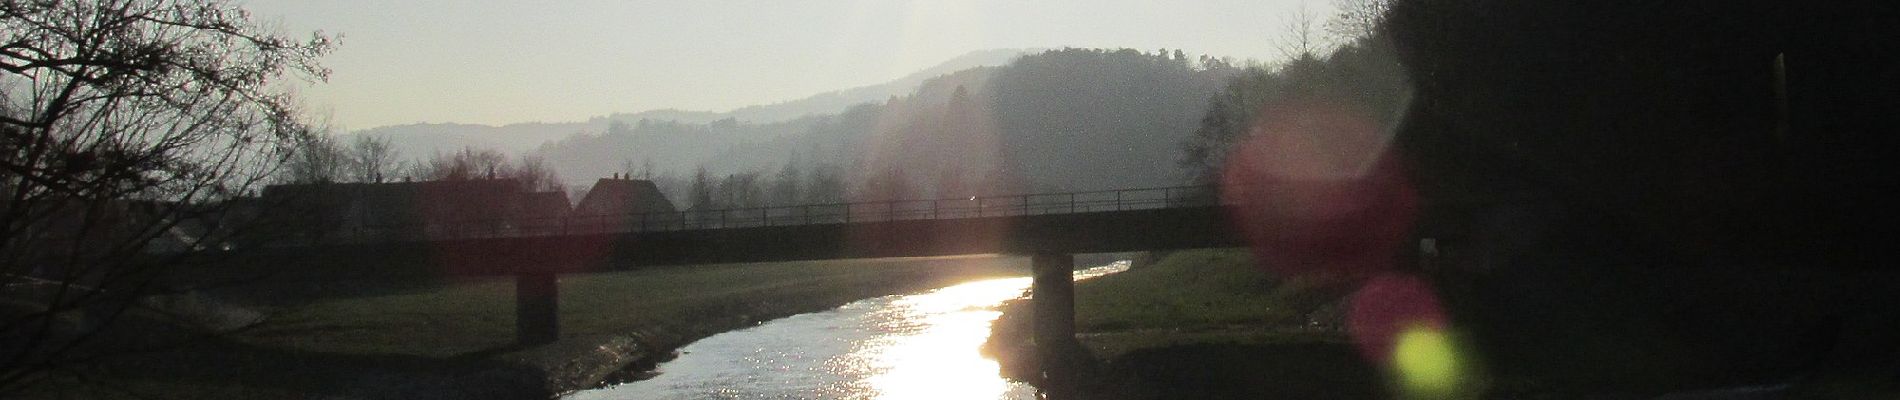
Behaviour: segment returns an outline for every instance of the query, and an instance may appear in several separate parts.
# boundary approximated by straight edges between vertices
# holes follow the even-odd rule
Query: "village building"
[[[635,179],[617,174],[613,177],[599,179],[574,208],[571,214],[573,223],[594,231],[616,231],[637,230],[679,218],[674,214],[677,210],[652,181]]]

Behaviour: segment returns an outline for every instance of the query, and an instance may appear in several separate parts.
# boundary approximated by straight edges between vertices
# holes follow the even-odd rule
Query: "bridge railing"
[[[328,242],[365,242],[399,240],[430,240],[472,238],[554,236],[559,235],[697,230],[921,220],[978,218],[1122,211],[1216,205],[1218,201],[1214,186],[1179,186],[1171,187],[938,199],[881,201],[624,214],[478,220],[412,225],[364,225],[348,229]]]

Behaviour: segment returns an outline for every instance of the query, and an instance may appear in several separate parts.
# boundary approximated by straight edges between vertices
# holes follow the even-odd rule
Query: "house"
[[[573,214],[593,216],[600,215],[621,215],[659,212],[668,213],[677,211],[652,181],[626,178],[617,175],[613,177],[600,179],[574,208]]]
[[[631,179],[617,174],[613,177],[599,179],[575,207],[571,214],[575,223],[593,230],[626,230],[634,228],[636,224],[649,224],[668,218],[676,210],[670,201],[662,194],[654,183],[648,180]]]

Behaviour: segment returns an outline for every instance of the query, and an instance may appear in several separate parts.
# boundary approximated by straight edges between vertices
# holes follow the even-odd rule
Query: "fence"
[[[1139,210],[1216,205],[1216,188],[1212,186],[1179,186],[1173,187],[973,197],[950,199],[904,200],[645,213],[613,215],[590,215],[535,219],[481,220],[417,225],[368,225],[348,229],[327,242],[365,242],[394,240],[553,236],[559,235],[697,230],[923,220],[978,218]]]

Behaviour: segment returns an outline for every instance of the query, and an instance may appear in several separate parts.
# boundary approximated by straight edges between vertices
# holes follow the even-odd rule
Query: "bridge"
[[[1074,344],[1073,254],[1243,246],[1241,235],[1227,224],[1229,213],[1210,185],[1065,193],[849,203],[581,217],[504,224],[478,222],[452,228],[430,227],[430,239],[408,243],[430,247],[439,264],[453,266],[456,275],[512,275],[516,280],[518,340],[524,344],[548,343],[559,338],[557,275],[605,270],[612,265],[675,265],[748,262],[1002,254],[1032,257],[1032,301],[1036,310],[1034,339],[1041,349],[1058,350]],[[367,239],[345,237],[346,249],[331,247],[328,251],[371,251],[390,243],[366,243]],[[361,238],[374,237],[375,231],[365,231]]]

